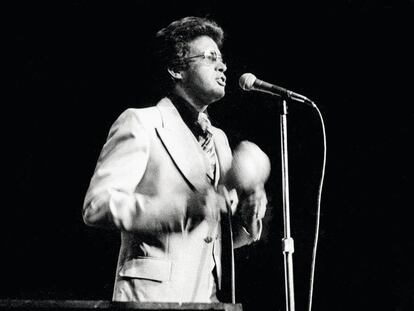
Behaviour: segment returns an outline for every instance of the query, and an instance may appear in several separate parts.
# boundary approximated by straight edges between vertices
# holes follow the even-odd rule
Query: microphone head
[[[250,91],[253,87],[256,78],[253,74],[249,73],[244,73],[239,79],[239,85],[242,89],[246,91]]]

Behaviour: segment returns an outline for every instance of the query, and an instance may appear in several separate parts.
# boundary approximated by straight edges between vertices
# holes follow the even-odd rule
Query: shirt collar
[[[189,127],[196,137],[199,135],[201,130],[198,124],[197,124],[199,113],[193,106],[184,99],[174,94],[169,94],[168,96],[178,111],[185,124]],[[209,117],[208,113],[206,108],[203,113],[207,115],[208,119]]]

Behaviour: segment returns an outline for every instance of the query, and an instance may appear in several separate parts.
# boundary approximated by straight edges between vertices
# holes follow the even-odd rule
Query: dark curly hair
[[[164,86],[170,86],[171,79],[168,75],[167,70],[168,68],[176,70],[185,70],[189,64],[184,59],[188,54],[189,50],[188,43],[200,36],[208,36],[214,40],[219,48],[222,48],[224,37],[224,30],[215,22],[206,18],[190,16],[174,21],[166,27],[158,31],[155,37],[154,55],[159,76],[159,78]]]

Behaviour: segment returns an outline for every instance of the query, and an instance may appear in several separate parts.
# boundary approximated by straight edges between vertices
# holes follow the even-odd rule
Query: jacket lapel
[[[218,180],[218,173],[222,180],[223,179],[230,168],[232,160],[232,156],[230,147],[229,147],[226,139],[222,133],[221,131],[216,128],[213,127],[213,131],[214,137],[215,148],[219,164],[219,174],[217,171],[216,176],[216,183]]]
[[[194,136],[190,130],[185,124],[177,110],[168,98],[164,98],[157,106],[160,111],[162,118],[162,125],[156,128],[158,135],[170,156],[177,167],[192,188],[199,190],[205,187],[205,184],[207,180],[207,164],[202,150]]]

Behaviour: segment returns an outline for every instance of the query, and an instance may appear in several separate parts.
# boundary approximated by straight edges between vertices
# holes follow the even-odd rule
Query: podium
[[[147,302],[143,303],[129,302],[118,302],[99,300],[20,300],[6,299],[4,300],[0,300],[0,311],[6,310],[15,311],[27,311],[31,310],[40,311],[52,311],[63,310],[67,311],[72,310],[76,311],[109,310],[124,310],[147,311],[154,311],[185,310],[189,311],[196,310],[234,311],[242,311],[242,304],[218,303],[163,303]]]

